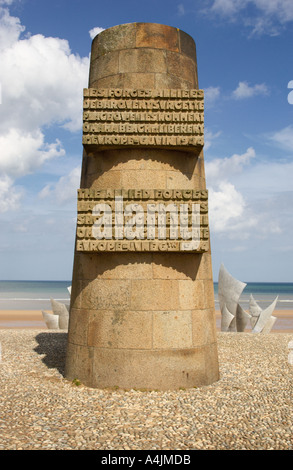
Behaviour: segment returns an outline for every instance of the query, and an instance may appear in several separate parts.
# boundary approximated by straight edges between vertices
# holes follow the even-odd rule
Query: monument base
[[[197,387],[211,384],[219,379],[217,359],[217,344],[190,349],[150,351],[140,350],[97,349],[78,345],[68,344],[68,355],[70,359],[67,364],[66,377],[70,380],[78,379],[86,386],[94,388],[113,388],[147,390],[172,390]]]

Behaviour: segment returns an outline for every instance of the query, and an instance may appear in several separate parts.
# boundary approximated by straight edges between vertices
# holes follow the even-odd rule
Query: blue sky
[[[205,92],[205,155],[206,177],[210,201],[210,219],[214,281],[218,280],[219,267],[222,262],[233,275],[243,281],[292,282],[293,250],[293,188],[293,95],[288,96],[293,87],[292,45],[293,41],[293,0],[150,0],[146,2],[109,0],[105,2],[93,0],[0,0],[0,228],[0,279],[41,280],[71,280],[76,220],[76,193],[79,183],[82,154],[81,134],[82,116],[82,89],[87,86],[91,40],[98,31],[120,24],[135,22],[161,23],[179,28],[192,36],[196,42],[198,59],[199,85]]]

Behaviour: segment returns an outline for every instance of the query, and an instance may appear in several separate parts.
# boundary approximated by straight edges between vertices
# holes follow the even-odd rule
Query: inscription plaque
[[[84,89],[83,116],[83,144],[89,154],[97,149],[127,147],[165,148],[197,152],[204,146],[204,94],[203,90],[192,89],[188,90],[172,89],[159,90],[127,89],[90,89]]]
[[[92,252],[135,251],[140,252],[151,251],[204,252],[209,250],[208,195],[207,190],[168,190],[155,189],[149,190],[127,189],[106,190],[78,189],[78,206],[76,247],[77,251]]]

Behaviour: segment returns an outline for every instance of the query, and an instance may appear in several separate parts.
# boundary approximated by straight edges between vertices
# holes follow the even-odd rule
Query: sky
[[[293,260],[293,66],[292,55],[293,33],[293,0],[150,0],[146,2],[110,0],[0,0],[0,280],[70,280],[72,276],[76,222],[76,194],[79,187],[82,158],[82,92],[88,85],[88,77],[91,43],[96,34],[115,25],[136,22],[158,23],[176,27],[191,35],[196,42],[199,80],[199,88],[205,91],[205,142],[204,151],[207,188],[209,192],[209,211],[214,282],[218,280],[219,267],[222,263],[233,276],[244,282],[292,282]]]

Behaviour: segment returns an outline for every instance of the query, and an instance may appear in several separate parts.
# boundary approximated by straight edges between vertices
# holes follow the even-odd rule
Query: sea
[[[52,310],[51,303],[51,299],[68,304],[70,301],[70,294],[68,289],[71,285],[71,281],[0,281],[0,310]]]
[[[70,301],[70,294],[68,289],[71,285],[71,281],[0,281],[0,310],[51,310],[50,298],[68,304]],[[248,282],[240,297],[239,303],[244,309],[248,309],[250,296],[252,295],[261,308],[266,308],[278,297],[276,306],[276,310],[293,310],[293,283],[272,283]],[[216,309],[219,309],[218,294],[218,283],[214,282],[215,303]]]
[[[246,310],[249,308],[250,297],[252,296],[259,306],[263,309],[267,307],[277,298],[278,298],[275,310],[293,310],[293,283],[288,282],[286,283],[260,282],[247,282],[239,300],[240,305]],[[215,301],[216,310],[219,309],[218,292],[218,283],[214,283]]]

